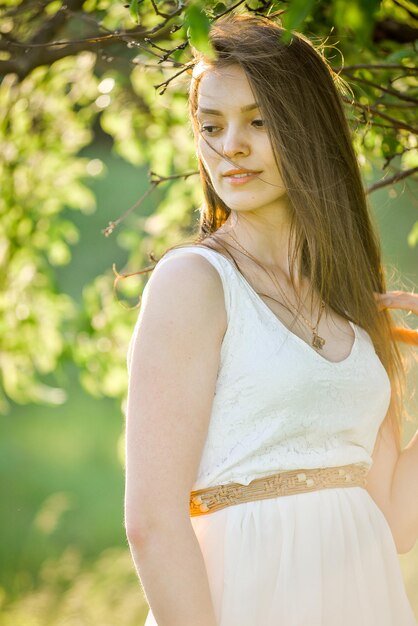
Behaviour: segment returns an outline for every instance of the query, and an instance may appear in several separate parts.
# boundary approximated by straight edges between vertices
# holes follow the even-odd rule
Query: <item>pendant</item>
[[[325,343],[325,339],[321,337],[316,333],[313,333],[312,345],[316,348],[318,348],[322,349],[322,348]]]

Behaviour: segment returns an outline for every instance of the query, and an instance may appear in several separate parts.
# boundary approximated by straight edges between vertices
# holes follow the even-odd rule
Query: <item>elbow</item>
[[[396,546],[397,554],[404,555],[402,554],[407,554],[413,547],[413,545],[400,543],[396,543]]]
[[[167,515],[161,514],[161,508],[156,505],[155,501],[150,502],[149,498],[140,498],[136,497],[126,498],[125,502],[124,517],[124,523],[125,533],[129,543],[138,546],[146,544],[153,541],[155,537],[160,537],[166,535],[172,536],[176,532],[181,532],[183,528],[188,527],[192,528],[188,506],[176,502],[171,505],[167,504]]]
[[[410,524],[409,521],[398,517],[387,515],[386,518],[395,544],[396,550],[398,554],[405,554],[409,552],[413,549],[418,538],[417,529]]]
[[[416,541],[410,542],[401,541],[396,543],[396,547],[398,555],[399,554],[405,554],[409,552],[414,548]]]
[[[125,532],[127,540],[129,545],[134,545],[136,546],[141,545],[145,542],[146,536],[146,532],[142,528],[137,525],[129,525],[125,523]]]
[[[135,495],[136,496],[125,497],[124,522],[125,533],[129,544],[139,545],[147,541],[152,525],[152,518],[150,512],[150,507]]]
[[[129,514],[125,510],[125,517],[124,524],[125,532],[129,545],[142,545],[146,542],[149,535],[149,528],[145,521],[141,516]]]
[[[188,527],[192,528],[187,512],[177,511],[167,517],[159,515],[155,518],[155,510],[151,513],[147,514],[143,509],[141,515],[129,515],[125,514],[125,522],[124,524],[126,536],[129,544],[137,546],[143,545],[153,541],[155,537],[160,537],[166,535],[172,536],[175,531],[180,532],[183,528]]]
[[[397,537],[394,534],[394,538],[396,549],[398,554],[405,554],[409,552],[414,548],[417,538],[418,537],[410,538],[405,532],[403,534]]]

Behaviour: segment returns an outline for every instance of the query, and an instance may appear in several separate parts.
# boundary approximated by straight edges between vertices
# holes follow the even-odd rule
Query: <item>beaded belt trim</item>
[[[351,487],[358,486],[366,488],[366,477],[369,468],[364,464],[358,463],[338,467],[318,468],[286,471],[253,480],[247,486],[239,483],[233,483],[215,486],[190,492],[190,516],[204,515],[221,509],[227,506],[262,499],[272,498],[282,495],[288,495],[334,487]]]

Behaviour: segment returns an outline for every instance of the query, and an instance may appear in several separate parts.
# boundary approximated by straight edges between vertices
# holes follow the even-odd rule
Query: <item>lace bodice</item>
[[[348,357],[338,362],[331,362],[286,327],[275,315],[228,259],[218,252],[196,245],[192,245],[167,252],[159,263],[169,262],[173,255],[192,252],[202,255],[216,268],[222,281],[227,319],[227,329],[222,342],[220,364],[207,435],[193,490],[234,482],[247,485],[253,479],[290,469],[338,466],[353,463],[365,463],[369,468],[377,434],[390,402],[390,381],[367,332],[359,326],[350,322],[355,334],[354,344]],[[135,330],[128,351],[128,371],[130,366],[130,348],[135,336]]]

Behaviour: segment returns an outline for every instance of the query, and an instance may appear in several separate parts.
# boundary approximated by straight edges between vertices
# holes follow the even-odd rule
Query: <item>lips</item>
[[[236,175],[225,176],[226,181],[228,185],[234,186],[245,186],[249,184],[257,179],[256,173],[245,173],[240,176]]]
[[[255,174],[262,173],[259,171],[252,170],[246,169],[233,169],[235,170],[230,170],[224,173],[223,175],[224,177],[229,176],[230,176],[237,174],[244,174],[246,173],[251,174]]]

